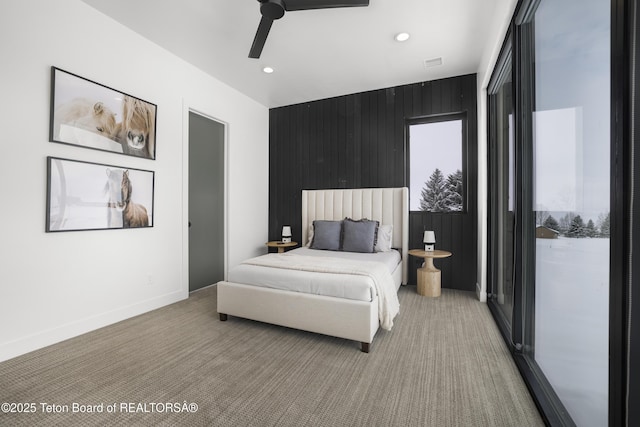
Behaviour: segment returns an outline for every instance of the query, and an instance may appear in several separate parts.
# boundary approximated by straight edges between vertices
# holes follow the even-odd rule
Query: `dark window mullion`
[[[488,98],[487,105],[489,110],[488,139],[488,153],[487,157],[489,174],[489,186],[488,191],[489,201],[488,248],[489,254],[487,295],[489,308],[492,312],[502,334],[511,350],[513,346],[511,318],[505,312],[504,302],[499,302],[499,295],[505,288],[504,278],[500,273],[505,270],[504,229],[504,220],[505,199],[508,199],[509,181],[510,177],[508,172],[509,152],[508,142],[510,137],[508,127],[506,135],[504,127],[508,122],[509,112],[513,113],[513,95],[508,96],[505,104],[504,91],[508,90],[512,95],[513,75],[511,31],[504,42],[492,77],[488,87]]]
[[[630,90],[629,75],[638,71],[631,69],[629,59],[632,52],[630,39],[633,43],[634,11],[638,0],[612,0],[611,5],[611,151],[610,161],[611,173],[610,191],[611,217],[610,251],[609,270],[610,274],[609,305],[609,425],[637,425],[637,421],[627,417],[627,410],[629,415],[638,414],[634,400],[628,400],[630,396],[625,396],[627,392],[633,393],[629,369],[635,366],[632,359],[628,359],[628,316],[629,286],[628,279],[633,265],[629,255],[633,242],[627,239],[632,236],[630,202],[630,184],[633,177],[630,173],[631,149],[633,142],[630,133],[631,126],[630,117],[631,108],[629,96]]]
[[[531,218],[531,193],[533,172],[532,157],[532,133],[531,126],[533,106],[533,80],[532,59],[533,53],[531,44],[532,32],[530,23],[516,27],[514,49],[514,88],[515,108],[514,112],[515,140],[514,148],[515,152],[515,222],[514,235],[521,237],[515,239],[514,257],[515,261],[514,294],[514,309],[512,327],[512,339],[516,347],[517,352],[531,353],[533,346],[532,326],[530,324],[533,320],[534,309],[528,305],[534,302],[533,279],[529,271],[534,263],[530,239],[527,234],[529,230],[528,223]]]

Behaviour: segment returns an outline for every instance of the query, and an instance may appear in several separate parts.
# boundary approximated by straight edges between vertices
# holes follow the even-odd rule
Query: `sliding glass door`
[[[533,17],[533,110],[531,117],[533,133],[533,210],[535,214],[535,333],[533,339],[535,360],[578,426],[607,426],[608,383],[610,173],[610,2],[601,0],[542,0]]]
[[[489,171],[490,183],[489,304],[520,366],[542,405],[558,416],[548,421],[552,424],[574,423],[579,426],[606,426],[609,422],[609,331],[611,188],[611,2],[607,0],[522,0],[489,86]]]

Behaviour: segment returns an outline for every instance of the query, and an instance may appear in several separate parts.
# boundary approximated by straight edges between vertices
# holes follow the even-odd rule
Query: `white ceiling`
[[[274,22],[260,59],[249,59],[248,53],[261,17],[258,0],[82,0],[86,3],[223,82],[270,108],[347,94],[477,72],[492,26],[500,25],[495,16],[504,16],[503,10],[509,2],[502,0],[370,0],[369,7],[363,7],[287,12],[283,18]],[[423,61],[441,56],[444,65],[428,68]],[[396,42],[393,37],[400,32],[410,32],[411,38],[403,43]],[[276,71],[269,76],[261,71],[266,64]]]

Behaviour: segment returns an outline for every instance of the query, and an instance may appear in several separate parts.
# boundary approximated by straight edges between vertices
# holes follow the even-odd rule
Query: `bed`
[[[386,301],[396,298],[399,286],[407,283],[408,271],[408,188],[396,188],[313,190],[302,190],[302,247],[282,254],[271,254],[245,261],[229,271],[228,279],[217,283],[217,310],[223,322],[230,315],[312,332],[357,341],[363,352],[367,352],[379,327],[390,329],[388,313],[383,313]],[[357,222],[364,219],[378,222],[380,232],[392,230],[388,244],[393,250],[368,254],[310,249],[309,244],[313,239],[314,221],[323,222],[342,221],[345,217]],[[306,264],[309,258],[325,258],[320,262],[321,268],[297,268],[297,261]],[[343,259],[358,258],[363,256],[367,259],[351,272]],[[389,274],[394,295],[375,281],[387,280]]]

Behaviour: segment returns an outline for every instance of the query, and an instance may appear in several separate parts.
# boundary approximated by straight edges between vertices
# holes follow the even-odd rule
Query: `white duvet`
[[[272,269],[286,270],[292,272],[300,272],[319,273],[340,280],[341,286],[348,289],[350,285],[349,277],[359,278],[365,278],[366,283],[371,283],[378,298],[378,315],[382,329],[390,330],[393,325],[393,320],[399,311],[399,304],[395,284],[388,267],[383,262],[354,260],[334,257],[317,257],[300,255],[290,252],[279,254],[270,254],[246,260],[236,269],[241,277],[243,270],[251,269],[251,266],[264,267]],[[229,280],[236,281],[231,276]],[[243,283],[240,277],[239,283]]]

